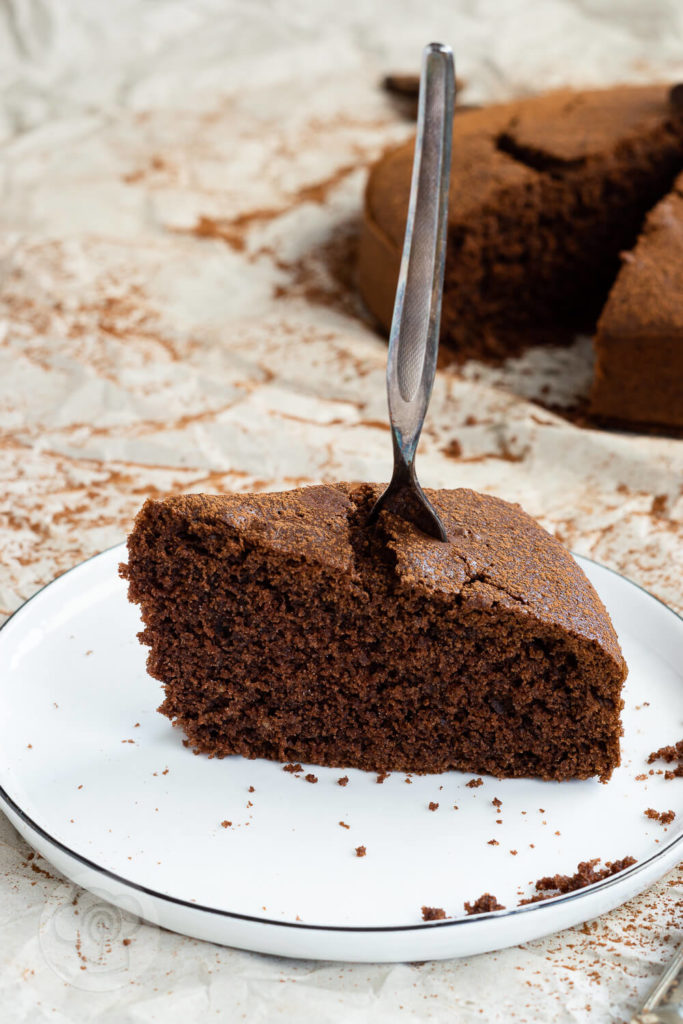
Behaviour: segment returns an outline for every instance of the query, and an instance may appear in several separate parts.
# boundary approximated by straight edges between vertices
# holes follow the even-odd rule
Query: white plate
[[[639,781],[649,751],[683,737],[683,620],[642,589],[595,563],[578,558],[613,617],[630,669],[625,695],[623,763],[609,783],[485,779],[477,789],[465,785],[473,777],[456,772],[410,779],[398,772],[378,786],[375,774],[314,767],[317,785],[285,772],[279,764],[233,757],[222,761],[191,755],[178,732],[155,710],[161,699],[160,684],[145,674],[145,651],[135,638],[140,622],[116,570],[126,551],[121,546],[105,552],[57,579],[23,606],[0,631],[0,804],[27,841],[73,881],[166,928],[228,945],[296,957],[371,961],[422,960],[473,954],[525,941],[597,916],[639,893],[683,858],[683,787],[656,774]],[[631,854],[639,863],[621,874],[573,894],[521,908],[518,900],[533,893],[531,881],[548,874],[575,872],[578,862],[597,857],[608,862]],[[492,892],[508,910],[479,916],[464,916],[463,903]],[[668,830],[643,816],[646,807],[677,812]],[[444,907],[451,920],[422,924],[421,906]],[[343,788],[336,781],[346,773],[350,782]],[[354,851],[361,844],[368,850],[362,859]]]

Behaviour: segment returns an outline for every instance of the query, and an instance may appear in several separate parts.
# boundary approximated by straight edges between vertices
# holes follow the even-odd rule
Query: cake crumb
[[[596,866],[602,858],[595,858],[589,861],[579,863],[575,874],[571,876],[564,875],[544,876],[535,882],[536,895],[520,901],[519,906],[523,906],[552,898],[557,895],[573,892],[614,875],[636,863],[636,859],[630,855],[620,860],[606,863],[604,868],[596,870]]]
[[[318,781],[318,777],[311,773],[309,773],[304,776],[305,780],[306,781],[310,783],[317,783]]]
[[[363,844],[355,848],[355,852],[357,857],[366,857],[366,848]]]
[[[221,822],[221,826],[224,828],[229,828],[232,824],[232,822],[226,819]]]
[[[675,768],[667,770],[663,772],[666,781],[679,777],[683,777],[683,739],[675,744],[662,747],[657,750],[652,752],[647,759],[647,763],[650,764],[657,760],[662,760],[666,763],[678,762]],[[651,768],[649,775],[655,774]],[[661,771],[657,771],[656,774],[661,774]]]
[[[491,802],[498,810],[502,807],[502,801],[498,798],[493,798]]]
[[[449,442],[441,449],[444,455],[451,458],[457,459],[462,456],[462,446],[457,438],[451,438]]]
[[[496,839],[492,839],[488,841],[488,845],[497,846],[499,845],[499,843]]]
[[[253,785],[250,785],[248,788],[248,792],[251,793],[255,792],[255,789]]]
[[[339,824],[342,827],[346,829],[350,829],[350,826],[346,823],[343,821],[339,821],[338,825]]]
[[[283,766],[283,771],[290,773],[300,773],[303,769],[301,763],[289,763]]]
[[[130,945],[132,940],[129,938],[125,938],[121,941],[124,946],[128,946]]]
[[[431,801],[428,806],[430,811],[436,811],[439,807],[439,803],[437,802]]]
[[[446,919],[446,914],[443,908],[437,907],[421,906],[422,920],[426,922]]]
[[[510,854],[514,856],[518,855],[518,851],[516,850],[509,850]]]
[[[468,916],[494,911],[506,909],[505,906],[501,905],[495,896],[488,893],[484,893],[472,903],[464,902],[464,908]]]
[[[652,808],[648,808],[644,813],[650,819],[658,821],[661,825],[669,825],[675,818],[675,813],[672,809],[665,812],[658,812]]]
[[[650,764],[657,760],[662,760],[668,763],[683,760],[683,739],[674,744],[662,747],[651,753],[647,759],[647,763]]]
[[[483,779],[478,777],[471,780],[465,785],[469,788],[477,788],[483,785]]]
[[[343,776],[338,779],[337,782],[338,785],[344,787],[348,784],[349,780],[348,776]]]
[[[377,774],[376,781],[377,784],[383,784],[386,779],[390,776],[390,772],[386,771],[383,771]]]

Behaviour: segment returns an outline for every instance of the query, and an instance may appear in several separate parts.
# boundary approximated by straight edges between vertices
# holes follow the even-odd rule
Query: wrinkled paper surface
[[[354,233],[368,163],[413,128],[376,84],[386,71],[416,71],[421,47],[433,37],[453,43],[467,103],[501,100],[556,85],[683,79],[683,5],[669,1],[555,0],[367,3],[293,0],[267,2],[103,0],[8,0],[0,12],[0,449],[2,544],[0,611],[4,617],[53,576],[124,537],[143,498],[179,490],[269,489],[337,479],[386,479],[391,468],[384,385],[385,349],[349,284]],[[292,961],[210,946],[128,920],[54,874],[0,815],[0,1003],[14,1022],[244,1020],[388,1022],[398,1020],[579,1022],[627,1019],[671,954],[682,931],[680,869],[629,905],[589,925],[520,947],[467,960],[409,965],[353,965]],[[567,351],[537,350],[497,371],[475,365],[439,373],[420,453],[420,479],[430,486],[470,486],[519,502],[569,546],[629,576],[682,612],[683,441],[583,429],[555,411],[583,397],[590,379],[591,343],[581,338]],[[118,940],[87,950],[75,941],[74,905]]]

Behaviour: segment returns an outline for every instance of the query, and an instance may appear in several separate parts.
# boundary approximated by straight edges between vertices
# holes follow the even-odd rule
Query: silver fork
[[[424,532],[442,541],[448,538],[437,513],[422,490],[416,476],[415,455],[434,381],[438,346],[447,234],[448,189],[450,172],[454,99],[454,63],[451,47],[432,42],[423,51],[418,110],[417,133],[407,223],[390,335],[387,368],[387,392],[393,444],[394,464],[391,482],[372,508],[368,522],[375,521],[381,509],[385,508],[410,521]]]
[[[637,1013],[631,1020],[631,1024],[680,1024],[683,1020],[683,996],[680,991],[683,984],[683,943],[681,943],[671,961],[653,987]],[[667,1004],[661,1004],[666,997]]]

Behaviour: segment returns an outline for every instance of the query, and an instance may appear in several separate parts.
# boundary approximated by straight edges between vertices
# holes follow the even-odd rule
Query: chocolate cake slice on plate
[[[129,597],[141,605],[149,672],[164,683],[166,696],[160,710],[183,729],[196,750],[219,756],[234,754],[379,771],[439,772],[451,769],[553,779],[608,777],[619,761],[621,689],[627,670],[605,607],[569,553],[517,506],[465,489],[422,492],[415,471],[415,454],[434,379],[446,235],[454,61],[449,47],[431,43],[423,52],[418,125],[419,146],[413,173],[410,209],[389,350],[386,380],[395,468],[390,486],[342,483],[271,494],[189,495],[147,502],[138,515],[128,545]]]
[[[129,598],[140,605],[150,673],[164,683],[165,699],[160,710],[182,729],[195,749],[219,757],[232,754],[383,771],[436,772],[453,769],[550,779],[608,777],[619,761],[621,690],[626,668],[613,627],[596,592],[567,550],[516,505],[468,490],[427,491],[448,535],[444,544],[385,510],[372,528],[366,523],[380,486],[339,484],[279,493],[177,496],[143,505],[128,542],[129,558],[121,573],[129,580]]]

